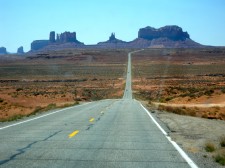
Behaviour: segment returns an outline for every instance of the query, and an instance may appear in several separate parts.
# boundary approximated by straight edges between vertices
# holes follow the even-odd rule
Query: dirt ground
[[[43,53],[29,53],[22,57],[14,56],[0,59],[0,121],[8,121],[12,120],[41,111],[47,110],[52,108],[63,107],[86,101],[92,101],[110,98],[121,98],[123,94],[123,90],[125,85],[125,80],[127,57],[127,50],[93,50],[69,49],[64,51],[54,51]]]
[[[133,56],[133,88],[136,99],[146,100],[160,108],[160,110],[165,110],[179,114],[201,117],[205,118],[225,120],[225,49],[210,49],[206,50],[200,49],[163,49],[159,50],[156,49],[152,50],[145,50],[144,52],[138,53]]]

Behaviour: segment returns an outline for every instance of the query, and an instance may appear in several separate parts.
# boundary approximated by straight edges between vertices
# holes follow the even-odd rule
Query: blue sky
[[[98,42],[107,40],[111,32],[115,32],[117,38],[127,41],[131,41],[137,37],[139,28],[150,26],[157,28],[167,25],[177,25],[181,27],[190,34],[190,37],[197,42],[208,45],[225,46],[225,0],[111,0],[38,0],[0,0],[0,46],[6,47],[8,51],[15,52],[19,46],[24,46],[25,51],[30,50],[30,44],[33,40],[44,39],[48,39],[49,32],[54,30],[58,33],[66,31],[76,31],[78,40],[87,44],[94,44]]]

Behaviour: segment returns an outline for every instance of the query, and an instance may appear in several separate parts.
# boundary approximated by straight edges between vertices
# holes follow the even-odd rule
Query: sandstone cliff
[[[148,26],[149,27],[141,28],[138,33],[138,38],[142,38],[144,39],[151,40],[159,38],[168,38],[168,39],[176,41],[181,40],[183,41],[190,38],[189,34],[187,32],[183,32],[182,28],[177,26],[168,26],[162,27],[158,29],[156,29],[152,27]]]
[[[67,48],[200,48],[204,46],[192,40],[187,32],[184,32],[181,27],[172,25],[174,26],[165,26],[157,29],[149,26],[139,29],[138,36],[135,40],[128,42],[123,41],[116,38],[115,33],[112,33],[108,40],[103,42],[100,42],[94,45],[85,45],[76,39],[76,32],[66,32],[56,35],[54,31],[50,32],[49,36],[49,40],[37,40],[32,42],[31,46],[31,50],[34,51],[41,49],[48,50],[55,50]]]
[[[53,31],[51,31],[49,35],[49,40],[36,40],[31,43],[31,51],[35,51],[37,50],[51,48],[53,49],[55,47],[62,48],[62,46],[64,46],[63,48],[67,46],[70,47],[72,46],[73,47],[77,45],[83,45],[83,43],[82,43],[76,39],[76,32],[66,32],[59,34],[58,33],[56,39],[55,36],[55,32]],[[71,44],[66,44],[68,43],[73,43]]]
[[[49,40],[36,40],[32,42],[31,45],[31,50],[33,51],[41,49],[47,46],[48,44],[49,46]]]

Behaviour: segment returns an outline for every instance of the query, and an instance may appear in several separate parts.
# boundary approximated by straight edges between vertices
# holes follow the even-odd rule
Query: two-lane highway
[[[123,99],[113,100],[104,100],[81,105],[45,114],[41,116],[20,122],[0,128],[0,167],[17,167],[21,168],[30,167],[44,167],[48,168],[53,167],[71,167],[85,168],[89,167],[98,168],[123,168],[162,167],[180,168],[193,167],[197,167],[189,158],[166,134],[146,109],[137,101],[132,99],[131,76],[131,53],[128,53],[128,61],[126,85],[124,93]]]
[[[132,70],[131,65],[132,67],[131,60],[131,54],[142,51],[144,50],[142,49],[143,50],[139,50],[128,53],[128,57],[127,72],[126,83],[124,92],[123,99],[128,99],[132,100],[132,86],[131,88],[132,84],[132,77],[131,72],[132,74]]]

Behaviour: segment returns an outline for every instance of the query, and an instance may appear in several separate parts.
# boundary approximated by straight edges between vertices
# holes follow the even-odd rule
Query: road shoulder
[[[212,120],[194,117],[186,116],[179,115],[162,111],[153,110],[145,103],[147,102],[142,102],[159,122],[159,123],[166,131],[173,140],[178,143],[181,148],[188,154],[199,167],[209,168],[214,167],[214,168],[221,167],[218,163],[214,162],[213,157],[217,152],[210,153],[205,151],[204,147],[207,142],[212,142],[217,148],[219,145],[219,140],[222,135],[225,129],[225,121],[217,120]]]

